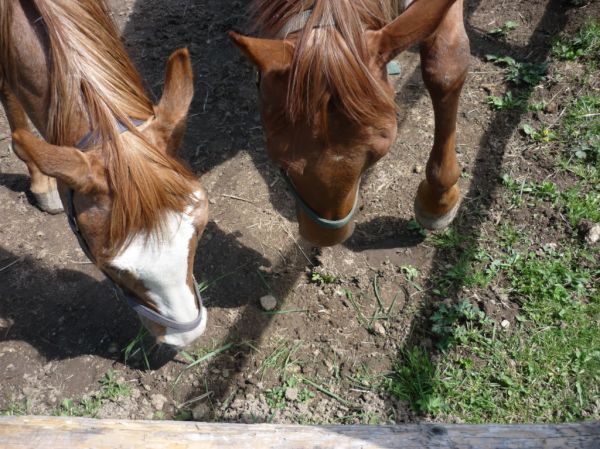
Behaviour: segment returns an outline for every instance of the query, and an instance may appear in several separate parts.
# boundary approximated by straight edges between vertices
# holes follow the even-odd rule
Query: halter
[[[358,207],[359,193],[359,189],[357,189],[353,207],[346,217],[338,220],[331,220],[323,218],[302,199],[291,179],[283,169],[281,171],[281,175],[286,182],[297,203],[311,220],[312,221],[321,227],[334,230],[343,228],[351,221]]]
[[[196,304],[199,310],[197,318],[192,321],[186,322],[177,321],[163,316],[152,309],[136,301],[134,297],[125,291],[109,277],[108,278],[116,292],[124,298],[129,307],[133,309],[137,314],[161,326],[181,332],[186,332],[194,330],[199,326],[203,319],[202,306],[202,298],[195,278],[192,274],[196,300]],[[81,232],[75,216],[75,210],[73,197],[74,191],[70,187],[67,191],[67,216],[70,227],[77,238],[81,248],[87,257],[93,262],[95,261],[90,249]],[[83,152],[90,144],[95,144],[94,134],[91,130],[74,146]],[[127,126],[119,121],[117,121],[118,132],[121,134],[129,130]],[[137,127],[143,124],[144,121],[131,118],[131,122]]]

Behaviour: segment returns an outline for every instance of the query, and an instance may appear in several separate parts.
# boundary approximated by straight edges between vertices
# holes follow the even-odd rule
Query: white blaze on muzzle
[[[143,284],[147,298],[154,304],[160,316],[176,322],[186,323],[202,315],[197,327],[191,330],[181,331],[168,326],[162,342],[175,346],[184,346],[202,334],[206,326],[206,310],[196,298],[196,291],[187,284],[190,243],[196,232],[192,215],[187,211],[183,213],[168,213],[164,221],[162,234],[158,236],[153,234],[149,236],[142,235],[134,237],[128,246],[111,261],[110,266],[118,270],[124,271]],[[158,324],[162,323],[150,319]]]

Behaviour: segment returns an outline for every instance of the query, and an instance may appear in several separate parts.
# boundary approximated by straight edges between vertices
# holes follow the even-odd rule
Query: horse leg
[[[426,179],[421,182],[415,201],[415,215],[419,223],[426,228],[434,230],[443,229],[451,223],[459,209],[460,191],[457,183],[460,176],[460,170],[456,158],[456,123],[459,98],[468,70],[470,48],[463,21],[463,1],[459,0],[451,8],[435,33],[421,44],[422,75],[433,104],[435,120],[434,144],[426,168]]]
[[[31,179],[31,190],[40,209],[51,214],[56,214],[62,212],[63,208],[57,188],[56,179],[47,176],[43,174],[33,161],[29,160],[27,156],[11,144],[14,152],[27,166]],[[3,105],[12,132],[19,128],[29,130],[30,128],[25,112],[15,96],[6,84],[0,80],[0,101]]]

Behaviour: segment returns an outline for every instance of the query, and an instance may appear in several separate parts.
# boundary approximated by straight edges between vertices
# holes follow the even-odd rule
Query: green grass
[[[592,62],[595,66],[600,56],[600,23],[597,19],[593,19],[588,22],[573,36],[564,35],[558,38],[554,43],[552,49],[552,54],[557,58],[563,60],[572,60],[583,59]]]
[[[593,182],[598,183],[600,179],[598,175],[600,168],[600,95],[593,93],[589,93],[578,98],[567,108],[563,122],[562,137],[566,148],[567,164],[571,164],[575,172],[578,168],[580,174],[588,172],[588,175],[581,176]]]
[[[118,380],[116,371],[110,370],[98,381],[101,387],[99,392],[87,398],[79,400],[75,400],[68,398],[63,399],[58,408],[54,411],[53,415],[64,416],[89,417],[96,417],[103,403],[107,401],[118,401],[120,398],[130,396],[132,387]]]
[[[438,420],[477,423],[553,423],[600,419],[600,252],[598,247],[587,245],[575,231],[582,219],[600,223],[600,136],[600,97],[588,78],[580,83],[578,94],[562,111],[560,121],[549,127],[525,122],[521,127],[533,148],[553,149],[547,156],[554,157],[557,170],[549,180],[533,181],[518,172],[501,177],[504,193],[503,204],[510,209],[518,208],[534,217],[551,209],[561,218],[550,234],[527,223],[511,222],[507,213],[499,226],[487,227],[486,237],[463,236],[459,239],[455,230],[428,237],[428,241],[446,252],[449,260],[432,280],[434,299],[457,298],[435,305],[425,329],[436,345],[433,351],[416,348],[402,350],[385,385],[390,394],[407,402],[416,413],[433,416]],[[564,59],[579,59],[593,65],[598,53],[598,22],[590,22],[573,38],[561,38],[562,48],[555,46],[554,55]],[[506,76],[515,84],[532,86],[544,80],[543,72],[509,58],[493,56],[489,59],[506,68]],[[489,301],[495,296],[494,316],[488,316],[476,306],[474,299]],[[505,102],[497,102],[500,110]]]
[[[30,404],[26,401],[20,402],[12,401],[5,408],[0,410],[0,416],[23,416],[29,414],[30,408]]]
[[[344,290],[346,298],[350,302],[356,313],[358,323],[366,329],[370,334],[377,334],[376,323],[383,326],[382,322],[389,322],[398,316],[399,311],[396,306],[401,294],[407,294],[405,288],[401,287],[397,290],[389,303],[385,302],[382,296],[379,285],[379,277],[377,274],[372,281],[374,301],[372,296],[361,294],[356,296],[349,290]],[[409,266],[404,266],[400,268],[409,282],[415,286],[414,279],[419,276],[419,271],[415,267]]]
[[[436,365],[430,360],[429,355],[421,348],[416,347],[402,352],[399,360],[395,365],[393,369],[393,374],[389,377],[387,385],[388,391],[396,398],[406,402],[417,413],[437,415],[442,409],[444,405],[442,397],[438,394],[439,384]]]

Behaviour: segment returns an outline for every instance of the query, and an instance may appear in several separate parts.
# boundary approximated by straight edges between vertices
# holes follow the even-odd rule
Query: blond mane
[[[313,10],[304,29],[300,31],[292,63],[287,100],[287,111],[290,119],[294,122],[302,118],[323,117],[332,102],[346,116],[357,123],[375,125],[380,118],[382,111],[395,110],[394,98],[384,91],[367,67],[369,55],[366,47],[365,30],[382,28],[398,12],[399,0],[317,0],[310,2],[299,0],[255,0],[253,5],[254,27],[262,37],[277,38],[280,32],[294,16],[307,9]],[[318,26],[322,23],[334,23],[336,26]]]
[[[114,254],[128,243],[128,239],[139,233],[161,232],[166,210],[182,211],[189,202],[192,193],[193,174],[178,161],[168,156],[142,136],[131,123],[132,118],[146,120],[153,116],[153,106],[144,88],[139,74],[127,54],[104,0],[31,0],[43,20],[49,37],[51,66],[50,81],[51,100],[46,135],[49,142],[59,145],[75,145],[73,123],[78,123],[75,117],[87,116],[89,127],[96,135],[103,154],[107,170],[109,186],[113,200],[110,224],[110,253]],[[128,146],[124,146],[119,132],[117,120],[126,125],[137,138],[127,138]],[[4,15],[0,29],[4,43],[9,35],[10,18]],[[14,64],[9,50],[2,48],[3,56],[7,57],[8,64]]]

